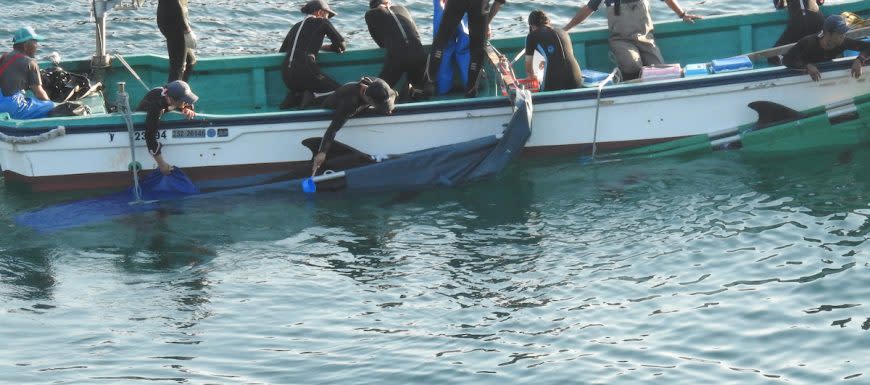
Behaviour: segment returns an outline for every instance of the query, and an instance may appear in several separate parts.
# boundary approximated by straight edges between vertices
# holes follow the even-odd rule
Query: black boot
[[[295,91],[288,91],[286,96],[280,105],[278,109],[284,110],[288,109],[293,108],[299,105],[301,97],[300,93]]]

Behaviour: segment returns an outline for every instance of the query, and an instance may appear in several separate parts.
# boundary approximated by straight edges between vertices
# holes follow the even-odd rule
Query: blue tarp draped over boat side
[[[194,194],[198,194],[199,190],[179,168],[173,168],[171,174],[165,176],[156,170],[140,181],[140,188],[143,201],[151,203],[137,204],[129,204],[136,198],[132,188],[127,190],[96,198],[75,201],[47,207],[42,209],[21,214],[15,218],[16,223],[41,232],[51,232],[105,221],[118,216],[153,210],[159,201],[177,199]]]
[[[519,91],[515,101],[515,107],[511,120],[502,134],[400,155],[380,162],[345,170],[344,182],[339,189],[373,191],[415,190],[435,186],[450,186],[471,182],[494,175],[503,169],[524,146],[531,133],[532,110],[531,97],[528,91]],[[180,170],[176,169],[166,178],[156,171],[143,180],[141,184],[143,200],[155,202],[136,205],[128,204],[134,199],[132,189],[101,197],[61,204],[22,214],[16,217],[16,222],[41,232],[48,232],[106,221],[119,216],[154,210],[160,207],[160,202],[209,198],[214,198],[223,195],[246,194],[273,190],[302,192],[300,179],[205,193],[200,193]]]

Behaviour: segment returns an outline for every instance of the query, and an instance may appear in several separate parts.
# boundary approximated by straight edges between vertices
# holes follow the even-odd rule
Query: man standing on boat
[[[824,0],[772,0],[776,9],[788,8],[788,20],[786,28],[778,39],[773,46],[777,47],[797,42],[800,39],[808,35],[818,34],[822,29],[825,19],[819,8],[824,2]],[[768,58],[768,62],[774,65],[781,65],[781,55]]]
[[[397,94],[384,80],[377,78],[364,77],[358,81],[344,84],[324,100],[324,107],[334,111],[332,121],[322,139],[316,155],[312,162],[312,175],[315,175],[324,162],[338,130],[342,128],[349,118],[370,107],[380,114],[387,115],[392,114]]]
[[[525,65],[527,77],[536,81],[541,81],[541,91],[546,91],[572,89],[581,87],[582,79],[580,68],[574,56],[572,45],[569,35],[564,30],[551,27],[549,17],[541,10],[535,10],[530,13],[528,20],[530,31],[526,38],[525,59]],[[536,51],[546,58],[544,79],[537,79],[533,69],[534,55]]]
[[[34,58],[38,48],[38,41],[43,39],[31,27],[25,27],[17,30],[12,36],[13,50],[0,56],[0,88],[2,92],[0,99],[0,112],[6,112],[14,119],[32,119],[45,117],[55,106],[42,86],[38,63]],[[26,90],[31,90],[35,98],[30,98],[25,95]]]
[[[445,49],[465,14],[468,16],[471,59],[468,71],[468,82],[465,93],[465,97],[477,97],[478,84],[485,54],[485,46],[488,32],[489,24],[506,0],[494,0],[490,8],[489,0],[447,0],[442,18],[433,42],[432,49],[427,66],[427,88],[433,88]]]
[[[341,85],[330,77],[322,72],[316,63],[319,50],[327,50],[342,54],[346,48],[345,40],[328,19],[337,14],[329,6],[325,0],[310,0],[301,8],[301,12],[307,15],[302,21],[294,25],[287,34],[279,50],[287,53],[282,65],[282,78],[289,91],[287,96],[281,106],[282,110],[298,105],[301,98],[300,108],[304,109],[317,98],[329,95]],[[323,45],[324,37],[329,37],[331,45]]]
[[[197,39],[190,25],[188,15],[188,0],[159,0],[157,8],[157,23],[160,31],[166,39],[169,62],[168,82],[179,80],[188,81],[197,59],[194,53],[197,45]]]
[[[147,113],[145,124],[146,128],[145,139],[148,150],[156,162],[160,171],[165,175],[169,175],[173,167],[162,158],[162,144],[158,141],[159,129],[159,123],[164,113],[171,111],[180,111],[188,120],[196,116],[193,107],[199,97],[193,93],[187,83],[181,80],[177,80],[160,87],[154,88],[145,95],[136,109]]]
[[[805,36],[787,51],[782,60],[785,66],[806,71],[815,82],[821,79],[820,72],[814,63],[829,61],[842,55],[844,50],[848,49],[861,52],[854,61],[851,70],[853,76],[858,79],[862,74],[862,67],[870,61],[870,42],[844,37],[850,29],[841,15],[831,15],[825,21],[822,32],[817,35]]]
[[[609,42],[610,47],[622,76],[622,80],[630,80],[638,77],[643,66],[663,64],[663,60],[660,50],[655,44],[653,33],[653,25],[649,10],[648,0],[603,0],[607,8],[608,29],[610,33]],[[589,0],[564,27],[565,32],[581,23],[600,7],[602,0]],[[697,19],[701,19],[701,16],[686,13],[681,7],[676,0],[662,0],[685,22],[691,24]]]
[[[416,25],[408,10],[403,6],[395,5],[389,0],[370,0],[370,10],[366,12],[365,17],[369,32],[378,46],[386,49],[385,62],[378,77],[386,81],[391,87],[395,87],[403,74],[405,74],[409,84],[409,95],[413,100],[423,96],[425,66],[427,57],[422,45]]]

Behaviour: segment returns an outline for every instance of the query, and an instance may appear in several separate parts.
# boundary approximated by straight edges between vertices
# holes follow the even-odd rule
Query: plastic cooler
[[[684,76],[686,77],[695,76],[708,75],[709,71],[708,67],[706,63],[699,63],[695,64],[687,64],[684,69]]]
[[[750,59],[746,55],[742,56],[738,56],[729,58],[712,60],[710,67],[711,72],[715,74],[729,72],[747,70],[752,69],[753,65]]]
[[[589,69],[584,69],[581,71],[582,77],[582,87],[597,87],[600,82],[607,78],[611,74],[602,72]],[[605,85],[611,85],[613,84],[612,80]]]
[[[679,64],[660,64],[662,65],[643,66],[641,70],[640,78],[642,82],[674,79],[680,78],[682,74],[682,69]]]

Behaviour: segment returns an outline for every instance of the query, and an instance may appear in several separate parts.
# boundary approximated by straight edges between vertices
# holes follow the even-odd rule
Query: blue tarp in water
[[[531,97],[528,91],[520,91],[517,96],[513,116],[502,134],[400,155],[398,157],[345,170],[343,181],[338,189],[360,191],[390,191],[415,190],[435,186],[451,186],[471,182],[494,175],[503,169],[524,146],[531,133],[532,110]],[[165,177],[156,171],[143,180],[141,184],[143,200],[151,202],[143,204],[130,204],[134,195],[132,189],[101,197],[61,204],[22,214],[16,217],[16,222],[41,232],[48,232],[106,221],[119,216],[154,210],[160,207],[160,202],[212,198],[224,195],[247,194],[273,190],[302,192],[301,179],[211,192],[201,193],[180,170],[174,169],[172,175]]]

